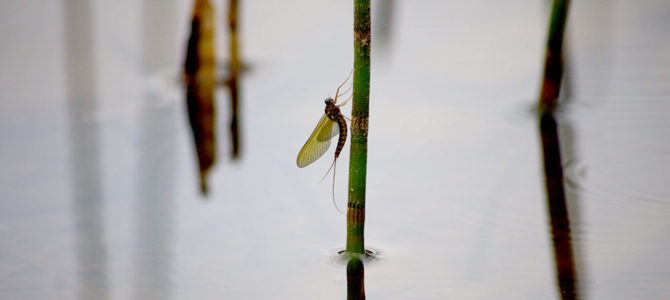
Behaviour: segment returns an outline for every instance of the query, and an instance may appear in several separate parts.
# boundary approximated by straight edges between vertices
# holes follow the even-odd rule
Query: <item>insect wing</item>
[[[333,136],[333,131],[338,132],[339,130],[337,123],[330,119],[324,114],[318,123],[316,127],[300,151],[297,158],[297,167],[303,168],[317,160],[327,151],[330,145],[330,141]]]
[[[335,136],[339,134],[339,125],[334,121],[329,118],[325,114],[322,118],[323,121],[326,122],[330,123],[330,131],[325,128],[324,128],[317,137],[318,141],[324,141],[332,139]],[[323,120],[324,117],[327,120]]]

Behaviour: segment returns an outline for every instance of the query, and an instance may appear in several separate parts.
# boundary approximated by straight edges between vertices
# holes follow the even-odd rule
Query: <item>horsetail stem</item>
[[[540,91],[539,106],[541,111],[553,111],[559,96],[560,89],[563,72],[563,61],[562,52],[563,40],[569,5],[569,0],[554,0],[552,9],[547,42],[546,57],[541,92]]]
[[[364,254],[365,194],[366,188],[367,148],[369,105],[370,69],[370,48],[371,44],[370,15],[370,0],[354,0],[354,63],[353,96],[351,130],[349,177],[347,220],[347,236],[346,253],[360,255]]]

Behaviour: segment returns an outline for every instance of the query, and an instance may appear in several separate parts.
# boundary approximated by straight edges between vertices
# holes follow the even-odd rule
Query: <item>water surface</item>
[[[295,167],[295,157],[323,112],[323,99],[331,95],[352,67],[352,6],[348,1],[251,1],[242,3],[241,28],[242,54],[252,68],[242,80],[241,108],[244,148],[240,162],[229,161],[227,92],[218,93],[220,158],[210,176],[210,196],[202,199],[182,91],[175,78],[184,55],[191,3],[183,0],[145,1],[90,2],[87,9],[58,2],[25,1],[2,4],[2,65],[0,127],[0,298],[10,299],[344,299],[347,291],[345,267],[331,258],[345,244],[345,218],[332,207],[329,184],[316,184],[331,163],[326,158],[303,170]],[[448,1],[394,1],[387,39],[373,45],[368,166],[366,244],[381,255],[364,269],[367,299],[559,299],[537,116],[531,111],[539,89],[549,5],[544,1],[482,1],[464,3]],[[573,1],[568,22],[565,106],[557,116],[578,293],[581,299],[664,299],[670,292],[670,255],[670,187],[666,183],[670,161],[669,122],[670,34],[668,2],[650,1]],[[339,160],[336,195],[341,208],[346,198],[348,145]],[[223,3],[217,0],[219,57],[227,59]]]

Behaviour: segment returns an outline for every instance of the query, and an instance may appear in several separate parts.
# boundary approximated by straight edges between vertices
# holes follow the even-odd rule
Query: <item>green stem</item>
[[[370,46],[371,42],[370,17],[370,0],[354,0],[354,69],[352,114],[350,148],[349,189],[347,217],[347,241],[346,250],[347,254],[364,254],[365,193],[366,189],[367,147],[369,107],[370,63]]]
[[[539,101],[541,111],[552,111],[555,106],[558,99],[563,71],[562,50],[564,33],[568,12],[569,0],[554,0],[549,27],[543,83]]]

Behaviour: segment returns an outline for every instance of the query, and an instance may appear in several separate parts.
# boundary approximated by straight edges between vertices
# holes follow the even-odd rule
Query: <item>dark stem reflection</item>
[[[553,246],[556,266],[557,279],[561,298],[565,300],[570,299],[578,299],[577,288],[577,282],[573,252],[570,225],[570,221],[566,199],[564,185],[564,180],[558,132],[558,125],[553,115],[549,112],[544,112],[540,117],[540,130],[542,143],[544,163],[545,180]]]
[[[554,254],[558,287],[562,299],[578,299],[577,282],[572,245],[569,216],[564,185],[564,179],[557,123],[553,115],[559,99],[562,86],[561,82],[564,76],[563,48],[565,28],[570,0],[553,0],[547,39],[543,80],[539,99],[540,119],[539,124],[543,150],[545,181]]]
[[[239,9],[238,0],[229,0],[228,17],[230,64],[230,77],[227,82],[229,88],[231,109],[230,128],[231,140],[232,150],[231,148],[232,157],[234,160],[239,158],[240,152],[240,125],[239,102],[239,76],[242,66],[240,59],[238,25]]]
[[[76,244],[75,248],[78,274],[78,284],[77,299],[109,299],[109,294],[105,240],[102,189],[98,140],[99,132],[97,124],[85,118],[86,113],[95,110],[96,74],[92,11],[92,1],[80,0],[65,0],[64,5],[65,46],[69,119],[70,119],[71,149],[70,163],[72,168],[73,195],[74,199],[73,212],[75,220]]]
[[[384,57],[388,54],[393,35],[394,15],[395,14],[396,0],[377,0],[372,2],[372,4],[375,8],[374,12],[376,16],[372,19],[373,25],[375,51]]]
[[[353,256],[347,264],[347,300],[365,300],[364,279],[364,265],[360,258]]]

